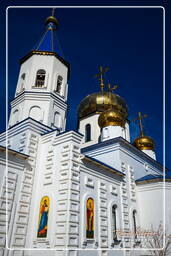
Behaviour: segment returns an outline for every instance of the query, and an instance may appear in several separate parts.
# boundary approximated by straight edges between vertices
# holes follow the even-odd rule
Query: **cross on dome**
[[[103,77],[104,73],[105,73],[110,69],[107,67],[103,68],[101,65],[99,68],[99,73],[98,73],[94,76],[97,77],[99,79],[100,83],[100,87],[102,92],[104,91],[104,86],[105,86],[104,82],[104,78]]]
[[[108,87],[109,92],[111,92],[115,90],[120,86],[116,85],[115,84],[112,88],[110,87],[112,86],[109,82]]]
[[[143,114],[143,116],[141,112],[138,112],[138,117],[133,120],[135,123],[135,121],[139,121],[139,124],[138,124],[140,128],[140,136],[144,136],[144,132],[143,119],[147,117],[149,115]]]

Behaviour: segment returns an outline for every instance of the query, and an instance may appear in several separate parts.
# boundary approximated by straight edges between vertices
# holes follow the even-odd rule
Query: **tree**
[[[171,233],[170,235],[166,229],[164,232],[163,227],[163,226],[161,223],[158,228],[157,232],[152,229],[151,234],[152,232],[152,236],[151,237],[147,237],[146,244],[146,248],[147,248],[151,249],[149,251],[150,255],[157,256],[170,256],[171,254]]]

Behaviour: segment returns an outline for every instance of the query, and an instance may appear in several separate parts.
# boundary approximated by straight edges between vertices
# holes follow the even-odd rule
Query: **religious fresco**
[[[86,205],[87,211],[86,211],[87,213],[86,220],[87,218],[86,223],[86,238],[94,238],[94,200],[91,198],[90,197],[87,201]]]
[[[50,204],[50,201],[48,196],[44,196],[41,201],[40,204],[39,221],[38,226],[38,230],[37,237],[47,237],[48,223],[48,216]]]

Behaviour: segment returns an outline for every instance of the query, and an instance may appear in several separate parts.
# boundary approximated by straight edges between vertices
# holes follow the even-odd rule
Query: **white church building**
[[[89,95],[81,101],[78,110],[78,131],[66,131],[67,113],[68,83],[70,72],[70,64],[55,52],[53,36],[58,26],[58,20],[53,16],[46,18],[46,31],[36,49],[32,50],[19,61],[21,65],[14,99],[11,103],[11,111],[8,130],[0,135],[0,256],[35,256],[39,255],[58,256],[91,256],[151,255],[147,240],[152,238],[161,223],[171,234],[171,205],[164,202],[170,202],[171,192],[171,176],[169,171],[156,161],[155,144],[152,138],[145,135],[142,122],[143,116],[140,112],[137,119],[140,126],[140,136],[136,138],[133,145],[130,141],[128,110],[125,100],[114,92],[114,88],[104,85],[103,74],[106,70],[100,67],[98,76],[100,83],[100,91]]]

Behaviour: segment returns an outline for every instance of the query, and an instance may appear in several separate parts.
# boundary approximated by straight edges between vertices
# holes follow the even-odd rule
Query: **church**
[[[160,225],[171,233],[171,206],[165,203],[170,201],[171,191],[171,173],[156,160],[154,140],[145,134],[143,120],[146,116],[139,112],[136,119],[139,124],[140,130],[139,136],[131,144],[129,127],[130,123],[127,104],[121,96],[115,93],[117,86],[105,85],[104,74],[108,69],[100,66],[97,76],[100,85],[99,92],[91,94],[82,99],[78,108],[78,130],[66,131],[67,113],[68,84],[70,75],[70,64],[55,49],[55,35],[59,24],[57,19],[52,15],[45,20],[46,29],[37,46],[20,60],[20,69],[15,96],[11,103],[11,111],[8,130],[0,134],[0,256],[33,256],[37,255],[62,256],[108,256],[151,255],[150,249],[160,249],[164,246],[150,247]]]

